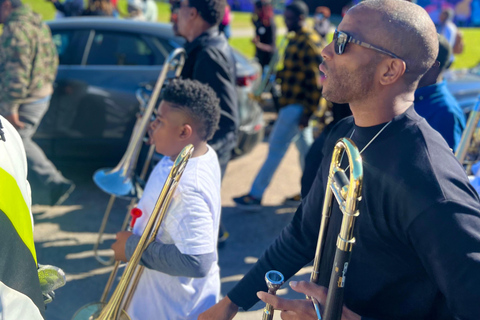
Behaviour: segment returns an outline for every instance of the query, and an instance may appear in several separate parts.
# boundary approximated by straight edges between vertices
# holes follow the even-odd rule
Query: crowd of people
[[[156,22],[158,18],[158,11],[157,6],[154,0],[127,0],[127,13],[122,13],[118,7],[118,0],[89,0],[86,7],[83,0],[66,0],[62,2],[58,0],[45,0],[52,3],[57,11],[55,18],[73,17],[78,16],[99,16],[122,17],[134,20]]]
[[[240,308],[248,310],[260,299],[279,310],[283,319],[318,319],[317,313],[324,310],[331,272],[334,267],[335,249],[342,218],[340,205],[334,202],[326,235],[318,283],[290,282],[291,288],[310,297],[302,300],[290,300],[269,294],[264,278],[269,270],[278,270],[288,279],[314,258],[321,221],[321,216],[334,146],[339,138],[347,138],[358,147],[363,162],[363,185],[354,234],[356,243],[348,265],[348,280],[338,282],[345,294],[340,316],[343,320],[396,319],[479,319],[480,308],[480,199],[452,150],[458,147],[465,125],[463,112],[446,88],[442,75],[451,64],[455,44],[449,38],[449,25],[437,27],[424,9],[408,0],[365,0],[349,9],[333,33],[333,41],[325,44],[331,25],[327,20],[330,12],[323,8],[316,10],[316,28],[307,25],[309,9],[304,1],[294,0],[286,6],[283,15],[288,34],[281,70],[277,71],[274,88],[278,86],[278,115],[269,138],[268,154],[248,193],[233,199],[240,209],[260,209],[263,195],[291,142],[296,142],[303,172],[300,204],[292,219],[245,276],[221,300],[218,244],[229,236],[221,222],[221,183],[236,143],[239,123],[233,52],[228,43],[226,28],[231,18],[226,0],[183,0],[172,4],[172,21],[175,34],[185,39],[186,60],[179,79],[170,80],[164,87],[154,120],[149,124],[148,133],[156,151],[165,156],[153,168],[137,206],[143,213],[132,230],[118,232],[112,247],[116,260],[129,262],[136,251],[163,185],[182,150],[191,144],[194,149],[157,236],[141,254],[141,263],[145,268],[126,310],[132,319],[233,319]],[[49,29],[37,14],[19,0],[0,0],[0,23],[4,24],[0,44],[0,196],[1,239],[8,244],[0,247],[0,318],[7,320],[24,318],[41,319],[44,306],[35,276],[38,267],[33,240],[30,188],[26,178],[27,166],[51,191],[51,205],[59,205],[76,186],[61,174],[31,139],[49,105],[59,59]],[[253,18],[256,55],[265,72],[276,52],[276,28],[271,2],[256,1]],[[119,14],[116,2],[108,0],[91,0],[86,8],[76,0],[49,0],[63,16]],[[334,118],[314,141],[310,120],[317,110],[322,97],[331,103]],[[146,8],[149,0],[128,0],[128,17],[139,20],[151,19]],[[350,165],[344,156],[338,165],[345,171]],[[312,300],[320,304],[320,311],[313,307]]]

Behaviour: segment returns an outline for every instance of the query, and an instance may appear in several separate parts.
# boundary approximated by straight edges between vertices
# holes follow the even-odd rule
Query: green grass
[[[476,65],[480,62],[480,42],[477,40],[480,39],[480,28],[461,28],[464,35],[465,49],[461,55],[457,55],[453,67],[454,69],[472,67]],[[54,6],[45,0],[23,0],[24,4],[29,4],[37,13],[41,14],[44,20],[49,20],[54,18],[55,12]],[[246,37],[238,37],[230,39],[230,44],[248,57],[253,57],[255,50],[254,46],[251,42],[251,36]],[[252,30],[251,14],[244,12],[233,12],[232,29],[239,30]],[[159,15],[158,16],[158,21],[168,23],[170,16],[170,11],[169,4],[164,2],[157,2]],[[277,15],[275,18],[278,30],[284,28],[284,23],[281,15]],[[127,0],[119,0],[119,8],[121,12],[126,12],[126,8]],[[284,36],[280,34],[277,39],[277,43]],[[252,35],[253,38],[253,30]]]
[[[465,45],[463,54],[456,55],[455,60],[452,66],[453,69],[469,68],[474,66],[480,63],[480,28],[461,28],[464,36],[464,41]]]

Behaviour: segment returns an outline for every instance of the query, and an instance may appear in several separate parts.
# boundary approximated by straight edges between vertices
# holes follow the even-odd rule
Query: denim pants
[[[261,199],[273,176],[288,148],[291,142],[294,141],[299,152],[300,164],[303,172],[305,162],[305,158],[310,146],[313,142],[313,132],[311,127],[307,127],[302,130],[299,127],[299,123],[304,111],[303,105],[293,104],[281,109],[279,113],[269,138],[269,149],[267,157],[262,167],[256,177],[251,188],[250,195],[258,199]]]
[[[26,126],[22,129],[17,129],[22,139],[25,149],[29,171],[33,173],[37,176],[44,186],[49,187],[66,182],[67,180],[56,168],[51,161],[49,161],[43,151],[32,139],[43,117],[47,111],[49,106],[51,96],[46,97],[33,102],[20,105],[18,112],[20,121],[22,121]]]

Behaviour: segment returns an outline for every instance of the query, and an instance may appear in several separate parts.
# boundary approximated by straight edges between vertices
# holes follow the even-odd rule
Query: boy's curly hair
[[[225,11],[226,4],[226,0],[189,0],[189,6],[197,9],[198,12],[204,20],[208,23],[213,26],[215,25],[219,25],[223,18]]]
[[[180,110],[186,113],[198,126],[197,134],[202,140],[207,141],[212,138],[218,127],[220,116],[220,111],[219,100],[216,94],[211,87],[196,80],[184,79],[174,79],[169,82],[162,91],[162,99],[172,105],[172,107]]]

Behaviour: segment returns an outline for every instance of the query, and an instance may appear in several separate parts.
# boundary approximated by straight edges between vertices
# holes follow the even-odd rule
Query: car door
[[[104,29],[88,29],[74,31],[83,35],[84,45],[76,49],[82,53],[80,64],[62,64],[62,58],[57,78],[55,101],[51,106],[55,115],[54,149],[55,157],[61,159],[85,159],[118,161],[126,149],[139,108],[139,104],[135,96],[135,91],[145,83],[155,82],[165,59],[165,55],[148,35]],[[60,30],[51,30],[55,37]]]

